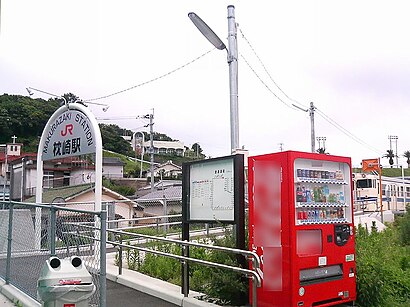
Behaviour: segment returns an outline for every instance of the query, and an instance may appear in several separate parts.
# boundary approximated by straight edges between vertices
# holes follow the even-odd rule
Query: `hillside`
[[[382,170],[382,174],[383,176],[392,177],[401,177],[402,175],[402,169],[400,168],[383,168]],[[405,177],[410,176],[410,169],[408,168],[404,168],[404,175]],[[361,168],[353,168],[352,172],[353,171],[355,173],[361,173],[363,172]]]
[[[40,98],[36,99],[26,96],[4,94],[0,96],[0,142],[5,143],[10,142],[13,135],[17,136],[17,142],[23,143],[23,152],[37,152],[39,139],[47,122],[53,113],[60,107],[61,101],[55,98],[46,100]],[[134,153],[129,142],[125,141],[122,135],[131,135],[134,133],[130,130],[124,129],[115,124],[99,124],[102,136],[103,148],[107,150],[117,153],[118,155],[105,152],[103,156],[118,156],[126,164],[125,171],[128,176],[139,176],[140,164],[129,160],[127,156],[133,157]],[[161,164],[171,159],[175,164],[180,165],[184,162],[193,160],[192,158],[176,156],[155,155],[154,161]],[[163,133],[153,132],[153,139],[156,141],[174,141],[174,139]],[[202,153],[200,145],[196,143],[191,151],[198,152],[201,158],[205,157]],[[69,101],[75,99],[75,95],[70,93],[62,95]],[[150,138],[149,133],[144,132],[146,141]],[[149,164],[143,164],[143,170],[147,169]],[[149,161],[150,157],[146,155],[143,160]]]

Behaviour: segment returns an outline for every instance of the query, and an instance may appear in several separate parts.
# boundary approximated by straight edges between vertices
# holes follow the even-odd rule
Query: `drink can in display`
[[[301,178],[302,176],[303,178],[302,173],[302,169],[297,169],[297,177]]]

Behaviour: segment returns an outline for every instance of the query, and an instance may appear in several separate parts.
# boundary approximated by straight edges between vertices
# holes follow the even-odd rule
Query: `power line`
[[[243,55],[242,53],[239,53],[242,58],[251,70],[259,80],[267,89],[270,92],[280,101],[288,107],[292,109],[294,108],[293,106],[287,103],[283,100],[277,95],[276,95],[270,87],[263,81],[259,75],[246,59]]]
[[[107,95],[95,98],[85,100],[83,101],[88,102],[107,98],[123,93],[150,83],[154,82],[172,74],[184,68],[200,59],[216,49],[217,48],[214,48],[209,50],[201,55],[190,61],[168,72],[155,78],[149,80],[133,86]]]
[[[379,154],[381,154],[381,151],[365,142],[350,132],[331,118],[324,113],[316,107],[315,108],[319,115],[329,123],[335,127],[350,138],[358,143]],[[274,84],[283,94],[288,99],[302,106],[307,109],[303,104],[288,96],[275,81],[258,55],[250,42],[245,36],[242,30],[243,29],[239,29],[240,33],[241,33],[243,38],[247,43],[253,52],[266,73],[270,79]],[[267,85],[250,65],[248,61],[244,57],[241,53],[241,57],[245,60],[245,62],[251,69],[258,78],[268,89],[273,95],[286,105],[290,107],[290,106],[277,96]]]
[[[372,151],[379,154],[381,156],[382,152],[376,148],[368,144],[364,141],[359,138],[339,124],[320,110],[316,107],[316,110],[319,115],[329,123],[335,127],[347,136],[361,145],[366,147]]]
[[[241,28],[239,28],[240,33],[242,34],[242,38],[246,41],[248,45],[253,52],[256,57],[266,73],[270,79],[274,84],[285,96],[285,97],[294,102],[306,108],[303,104],[292,98],[287,95],[275,81],[269,72],[264,64],[261,59],[256,52],[254,48],[250,42],[245,36]]]

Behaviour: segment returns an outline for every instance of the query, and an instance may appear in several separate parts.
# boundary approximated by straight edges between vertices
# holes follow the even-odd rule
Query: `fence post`
[[[119,245],[119,260],[118,258],[119,262],[119,275],[122,275],[123,258],[123,252],[122,239],[122,235],[120,235],[119,239],[119,243],[122,245]]]
[[[165,219],[164,217],[165,224],[164,222],[164,229],[166,235],[168,231],[168,218],[167,214],[168,216],[167,204],[167,200],[164,194],[163,198],[164,212]]]
[[[104,208],[101,212],[101,222],[100,245],[100,307],[106,307],[106,247],[107,233],[106,235],[107,227],[107,212]]]
[[[182,295],[183,293],[184,297],[188,297],[189,293],[189,265],[188,260],[182,260]],[[182,246],[182,255],[185,257],[189,257],[189,246],[183,245]]]
[[[50,210],[50,231],[49,235],[50,247],[50,252],[51,256],[55,256],[56,254],[55,247],[56,249],[56,207],[55,209],[53,205],[51,205]]]
[[[252,305],[253,307],[257,307],[257,281],[255,277],[256,276],[252,276]]]
[[[11,264],[12,242],[12,238],[13,218],[13,210],[14,204],[11,202],[9,202],[9,215],[8,232],[8,236],[7,241],[8,239],[7,249],[6,268],[6,273],[5,280],[6,284],[9,284],[10,280],[10,270]]]

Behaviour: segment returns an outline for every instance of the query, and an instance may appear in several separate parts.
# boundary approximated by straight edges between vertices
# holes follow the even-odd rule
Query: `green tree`
[[[123,129],[116,125],[112,124],[107,125],[105,124],[99,124],[100,127],[104,149],[116,152],[125,155],[132,156],[134,155],[131,147],[130,143],[122,138],[122,133]]]
[[[407,160],[406,161],[408,165],[408,168],[410,168],[410,151],[408,150],[404,152],[404,156]]]
[[[387,154],[386,154],[382,157],[385,157],[389,159],[389,163],[391,168],[393,167],[394,161],[395,160],[393,160],[395,156],[393,151],[394,150],[391,149],[387,150]]]
[[[203,151],[199,143],[194,143],[191,148],[194,152],[196,157],[199,158],[203,158],[206,156],[203,153]]]
[[[24,144],[25,151],[32,150],[27,148],[26,146],[36,146],[46,124],[51,116],[59,106],[59,102],[55,99],[44,100],[42,99],[34,99],[25,96],[4,94],[0,96],[0,142],[5,143],[11,141],[11,137],[15,134],[18,138],[18,141]]]
[[[66,93],[62,95],[65,99],[67,103],[74,103],[78,101],[79,101],[79,97],[71,93]]]

